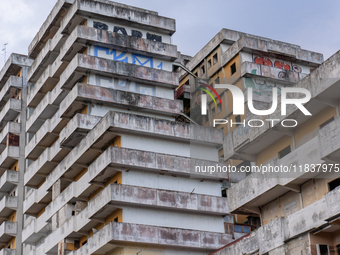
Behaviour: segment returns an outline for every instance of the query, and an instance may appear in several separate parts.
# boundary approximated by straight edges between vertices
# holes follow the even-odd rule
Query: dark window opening
[[[217,106],[217,111],[218,115],[222,110],[222,107],[220,103],[218,103]]]
[[[189,85],[189,81],[188,79],[185,83],[185,85]]]
[[[75,211],[73,209],[72,214],[72,216],[75,216]]]
[[[340,255],[340,244],[336,246],[338,255]]]
[[[220,82],[219,77],[215,79],[215,84],[220,84]]]
[[[223,198],[224,197],[227,197],[227,189],[224,189],[224,191],[223,189],[221,193],[223,194],[221,194]]]
[[[87,244],[87,240],[83,242],[82,245],[82,246],[86,244]]]
[[[211,60],[208,60],[207,63],[208,71],[210,69],[212,65]]]
[[[212,117],[214,117],[216,115],[215,108],[212,108]]]
[[[232,74],[236,73],[236,63],[233,63],[230,67],[231,71],[231,75],[234,75]]]
[[[213,57],[213,65],[215,65],[218,61],[218,57],[217,52]]]
[[[330,182],[329,183],[329,191],[331,191],[338,187],[339,185],[340,187],[340,178],[334,180]]]
[[[324,255],[329,255],[328,249],[328,245],[319,244],[318,247],[319,245],[319,253],[317,254]]]
[[[236,126],[237,127],[241,124],[239,124],[241,121],[241,116],[239,115],[238,114],[235,118],[235,123],[237,123]]]
[[[79,247],[80,249],[80,241],[78,240],[74,240],[74,247],[78,249]]]
[[[203,66],[205,65],[201,66],[201,73],[204,74],[205,74],[205,66]]]
[[[279,151],[278,155],[279,153],[279,157],[280,159],[287,155],[291,152],[291,149],[290,144],[289,146],[280,151]]]
[[[332,117],[320,125],[320,128],[322,128],[334,120],[334,117]]]
[[[93,25],[93,27],[97,29],[106,30],[107,32],[108,28],[108,25],[104,23],[99,22],[95,22],[94,20]]]
[[[117,216],[114,220],[114,222],[119,222],[118,219],[118,218]]]
[[[124,27],[120,27],[116,26],[115,25],[114,30],[113,32],[125,35],[127,35],[127,33]]]

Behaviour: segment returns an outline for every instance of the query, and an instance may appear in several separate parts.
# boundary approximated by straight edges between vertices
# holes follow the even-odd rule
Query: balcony
[[[0,108],[1,110],[10,98],[14,98],[19,94],[22,87],[22,77],[12,76],[10,76],[8,80],[0,92]]]
[[[4,169],[6,170],[10,168],[13,164],[19,160],[20,153],[19,152],[19,146],[9,146],[1,153],[0,158],[0,169]]]
[[[1,153],[5,150],[7,146],[19,146],[19,141],[18,137],[20,134],[20,123],[12,122],[8,122],[1,132],[0,133],[0,153]]]
[[[0,119],[1,123],[0,126],[0,130],[2,131],[7,123],[14,120],[19,114],[21,110],[21,100],[11,98],[8,101],[2,109],[0,113]]]
[[[183,109],[183,105],[181,101],[173,100],[146,95],[139,94],[108,88],[78,83],[67,96],[60,105],[60,111],[63,118],[72,118],[77,112],[81,112],[89,103],[107,106],[113,106],[123,108],[135,109],[140,111],[156,113],[161,113],[172,116],[180,114]]]
[[[25,148],[25,157],[28,159],[36,160],[47,148],[52,146],[57,139],[61,130],[67,125],[67,120],[61,119],[58,110],[51,119],[46,120],[42,126],[28,143]]]
[[[66,62],[70,62],[76,54],[82,50],[85,45],[93,45],[114,48],[122,51],[143,54],[154,57],[171,61],[177,60],[178,55],[177,46],[173,45],[149,40],[130,36],[85,26],[79,25],[71,32],[60,53],[62,57],[61,60]]]
[[[8,219],[13,212],[17,210],[18,204],[18,197],[14,196],[4,196],[0,201],[0,224],[1,224]]]
[[[88,254],[104,254],[116,247],[122,242],[127,243],[143,245],[159,245],[177,248],[186,248],[192,250],[198,250],[211,251],[216,250],[229,243],[233,240],[230,234],[225,234],[201,231],[153,226],[125,223],[111,222],[92,236],[88,241]],[[145,233],[145,235],[138,234],[140,233]]]
[[[340,118],[336,118],[336,119],[324,127],[320,129],[318,134],[320,138],[320,147],[321,157],[325,160],[330,161],[328,162],[340,163],[340,143],[339,138],[340,140],[339,132],[337,131],[340,126]]]
[[[175,95],[175,99],[190,99],[190,85],[183,85],[181,86],[176,90]]]
[[[286,135],[293,135],[295,130],[282,127],[280,123],[282,120],[289,119],[293,119],[298,122],[298,126],[310,118],[310,116],[306,116],[294,105],[287,105],[287,116],[281,116],[279,110],[268,116],[256,116],[256,119],[261,119],[265,124],[261,127],[255,128],[251,128],[248,133],[243,135],[243,125],[238,126],[234,131],[226,136],[224,142],[224,158],[227,159],[231,158],[234,159],[255,161],[255,154],[257,154],[282,137]],[[304,88],[310,91],[312,97],[310,101],[304,105],[311,114],[315,115],[329,105],[333,107],[338,107],[338,98],[340,98],[340,78],[338,78],[336,73],[340,70],[340,64],[336,64],[336,59],[340,53],[337,53],[327,60],[308,76],[298,82],[295,87],[300,88]],[[274,119],[278,120],[271,128],[271,124],[265,119]],[[279,102],[277,110],[282,106]],[[247,120],[254,116],[247,116]]]
[[[300,192],[300,185],[304,183],[306,179],[313,178],[321,173],[301,173],[298,166],[303,165],[307,162],[310,164],[321,164],[325,162],[320,157],[319,142],[319,137],[315,137],[281,159],[272,160],[262,165],[279,166],[297,166],[297,172],[283,173],[276,173],[263,175],[262,173],[252,173],[245,179],[228,189],[228,204],[230,212],[242,214],[260,214],[260,208],[289,191]]]
[[[7,170],[1,175],[0,180],[0,199],[1,199],[7,194],[11,191],[18,185],[19,181],[19,171]]]
[[[16,251],[17,250],[13,249],[4,248],[0,250],[0,255],[16,255]]]
[[[17,235],[17,223],[15,222],[4,221],[0,226],[0,244],[6,245],[10,239],[11,239]]]
[[[277,82],[281,84],[289,85],[293,85],[297,83],[300,79],[299,74],[294,71],[285,70],[273,67],[262,65],[261,65],[251,62],[246,61],[241,64],[241,77],[252,78],[257,78],[264,77],[268,78],[267,80],[275,83]],[[300,78],[303,78],[308,74],[300,74],[302,77]]]

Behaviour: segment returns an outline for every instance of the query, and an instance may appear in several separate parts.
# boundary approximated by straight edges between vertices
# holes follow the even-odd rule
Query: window
[[[217,114],[218,114],[222,111],[222,107],[220,103],[218,103],[217,106]]]
[[[212,65],[211,60],[211,59],[207,61],[207,63],[208,71],[210,69]]]
[[[334,117],[332,117],[320,125],[320,128],[322,128],[334,120]]]
[[[218,61],[218,57],[217,52],[213,57],[213,65],[215,65]]]
[[[201,67],[201,73],[202,75],[205,74],[205,66],[203,64]]]
[[[214,117],[216,115],[215,108],[216,107],[212,108],[212,117]]]
[[[236,73],[236,63],[233,63],[230,67],[231,71],[231,75],[234,75],[232,74]]]
[[[340,187],[340,178],[334,180],[330,182],[329,183],[329,191],[331,191],[338,187],[339,185]]]
[[[235,118],[235,122],[236,124],[237,122],[236,127],[240,125],[239,123],[241,122],[241,116],[239,115],[238,114]]]
[[[114,220],[114,222],[119,222],[118,218],[117,216]]]
[[[215,84],[220,84],[220,81],[218,76],[215,80]]]
[[[224,189],[221,191],[222,195],[221,193],[222,197],[227,197],[227,189]]]
[[[329,250],[328,245],[320,244],[315,245],[317,246],[317,255],[329,255]]]
[[[235,224],[234,227],[234,231],[240,233],[250,233],[251,231],[251,226],[245,225],[239,225]]]
[[[289,146],[280,151],[279,151],[278,155],[279,153],[279,158],[281,159],[282,158],[291,152],[291,149],[290,144]]]

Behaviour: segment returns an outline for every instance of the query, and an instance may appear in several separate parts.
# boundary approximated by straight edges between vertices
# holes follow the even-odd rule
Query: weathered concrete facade
[[[179,83],[179,76],[171,64],[179,58],[177,47],[171,43],[171,37],[175,30],[175,20],[160,16],[154,12],[109,1],[95,0],[59,0],[29,47],[29,55],[34,61],[27,73],[27,80],[32,84],[29,88],[26,105],[30,108],[24,131],[28,133],[24,153],[26,160],[24,179],[26,190],[23,210],[26,215],[22,235],[24,254],[107,254],[129,254],[132,249],[149,255],[161,250],[169,254],[206,254],[234,240],[224,229],[225,217],[228,213],[227,199],[221,196],[222,186],[230,185],[229,180],[237,181],[245,177],[241,174],[226,174],[192,173],[194,165],[221,165],[218,161],[218,149],[223,143],[223,134],[218,130],[176,122],[175,118],[183,112],[183,102],[174,99],[174,92]],[[203,157],[191,158],[192,144]],[[8,108],[15,112],[14,101]],[[12,86],[6,85],[6,91]]]

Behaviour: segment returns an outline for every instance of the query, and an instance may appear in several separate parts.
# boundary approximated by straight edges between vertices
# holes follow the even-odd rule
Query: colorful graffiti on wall
[[[108,59],[111,59],[115,61],[123,62],[137,65],[163,70],[166,64],[167,69],[169,69],[169,64],[159,60],[152,57],[140,55],[139,54],[129,53],[121,51],[117,51],[117,50],[99,46],[94,46],[94,56],[96,57],[100,57]]]
[[[302,72],[302,68],[296,64],[295,63],[287,62],[282,60],[278,60],[271,58],[260,56],[253,55],[253,62],[257,64],[273,67],[280,69],[286,70],[288,71],[292,71],[297,73],[301,73]]]

